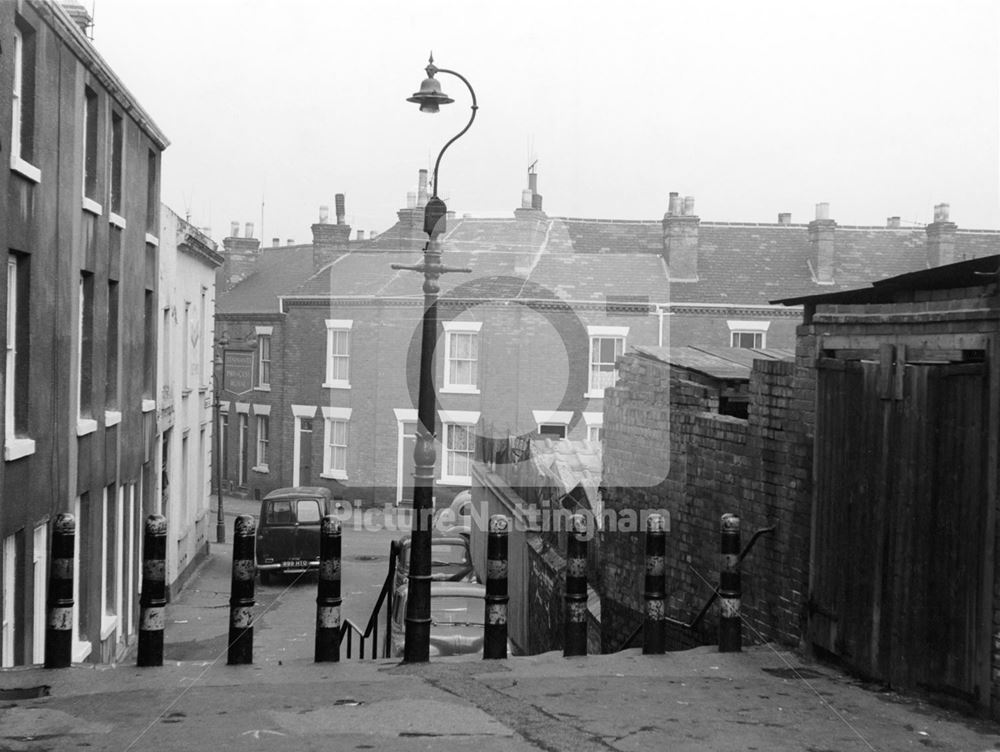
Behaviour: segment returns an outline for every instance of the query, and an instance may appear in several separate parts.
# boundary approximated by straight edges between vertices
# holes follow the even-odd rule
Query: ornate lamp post
[[[435,74],[447,73],[460,79],[468,88],[472,99],[471,116],[466,126],[446,143],[439,153],[434,167],[432,188],[433,194],[425,207],[424,230],[429,237],[421,265],[392,265],[393,269],[405,269],[423,273],[424,310],[421,335],[421,352],[418,401],[418,426],[414,457],[415,467],[411,556],[405,622],[404,662],[427,662],[429,658],[431,542],[430,523],[433,506],[434,469],[436,460],[435,437],[435,410],[436,398],[433,380],[434,354],[437,337],[437,302],[440,289],[438,281],[442,273],[471,271],[443,266],[441,262],[442,251],[439,236],[443,232],[447,208],[445,202],[440,199],[438,173],[441,159],[446,150],[471,127],[478,109],[475,92],[468,80],[455,71],[436,68],[432,55],[426,68],[427,77],[422,83],[419,91],[406,100],[419,104],[422,112],[437,113],[440,105],[455,101],[443,93]]]

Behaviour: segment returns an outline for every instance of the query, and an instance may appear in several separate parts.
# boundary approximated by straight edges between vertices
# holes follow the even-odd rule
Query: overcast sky
[[[826,201],[838,223],[883,225],[890,214],[919,225],[931,221],[934,203],[948,202],[958,227],[1000,229],[1000,42],[998,4],[990,0],[867,2],[681,2],[646,1],[386,2],[377,0],[83,0],[94,9],[96,46],[172,142],[163,157],[162,199],[220,241],[233,221],[256,223],[258,237],[309,242],[320,204],[333,207],[336,192],[347,194],[347,219],[354,229],[382,231],[390,227],[422,167],[431,167],[438,150],[468,120],[470,96],[459,79],[439,73],[443,90],[457,101],[431,116],[404,100],[418,89],[431,48],[438,66],[462,72],[474,86],[481,106],[475,125],[442,159],[441,194],[456,212],[510,216],[519,203],[528,165],[538,159],[539,189],[549,216],[660,220],[670,191],[694,196],[702,220],[774,222],[779,212],[791,212],[796,223],[812,220],[816,203]]]

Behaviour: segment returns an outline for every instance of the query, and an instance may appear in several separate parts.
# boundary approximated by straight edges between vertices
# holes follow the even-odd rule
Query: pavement
[[[0,671],[0,752],[30,750],[317,750],[442,750],[581,752],[668,749],[673,752],[746,750],[826,752],[889,750],[1000,751],[1000,727],[864,684],[789,651],[764,644],[726,655],[711,646],[650,657],[634,651],[565,659],[559,652],[497,661],[444,658],[420,665],[405,665],[389,659],[318,664],[311,661],[311,636],[283,631],[272,624],[255,644],[254,665],[225,665],[225,616],[191,621],[204,594],[218,591],[227,572],[226,547],[213,544],[211,556],[168,610],[167,659],[163,667],[139,669],[133,665],[78,665],[58,671],[26,666]],[[213,658],[185,660],[194,644]]]

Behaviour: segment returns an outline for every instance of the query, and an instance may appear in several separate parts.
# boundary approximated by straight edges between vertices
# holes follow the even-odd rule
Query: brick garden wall
[[[796,646],[802,637],[807,587],[811,504],[812,412],[811,336],[800,328],[799,361],[756,361],[750,380],[749,419],[745,420],[718,414],[715,390],[684,378],[685,373],[649,356],[631,353],[620,362],[619,383],[606,394],[604,450],[605,507],[617,511],[665,508],[671,516],[667,542],[667,615],[687,623],[694,619],[717,583],[719,566],[719,522],[723,513],[735,513],[741,518],[744,544],[757,528],[776,526],[775,534],[761,538],[743,564],[744,642],[775,641]],[[642,621],[643,533],[606,529],[601,534],[602,565],[598,588],[602,595],[603,648],[616,650]],[[674,628],[669,639],[675,649],[714,640],[718,609],[712,609],[698,632]]]

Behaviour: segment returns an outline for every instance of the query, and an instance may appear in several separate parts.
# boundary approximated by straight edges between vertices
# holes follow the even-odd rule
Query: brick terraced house
[[[474,441],[479,432],[501,435],[535,432],[572,439],[601,440],[605,388],[615,382],[618,358],[637,345],[764,349],[792,349],[799,310],[769,303],[777,298],[850,288],[881,277],[987,253],[1000,232],[958,230],[943,204],[935,208],[935,222],[925,228],[902,228],[894,217],[883,227],[839,226],[822,203],[810,224],[792,224],[786,213],[774,224],[702,222],[694,213],[694,200],[672,194],[663,220],[629,221],[550,217],[543,211],[532,173],[520,207],[508,218],[447,217],[443,263],[473,272],[443,276],[435,382],[439,401],[437,494],[442,499],[469,485]],[[226,262],[220,273],[217,330],[254,352],[253,387],[224,395],[224,484],[254,494],[290,484],[327,483],[347,498],[372,503],[406,501],[412,464],[422,292],[420,275],[390,269],[391,264],[417,264],[426,238],[422,231],[427,176],[422,170],[419,190],[398,213],[398,222],[377,237],[353,238],[339,197],[335,223],[322,207],[311,244],[261,247],[259,240],[234,233],[223,241]]]

